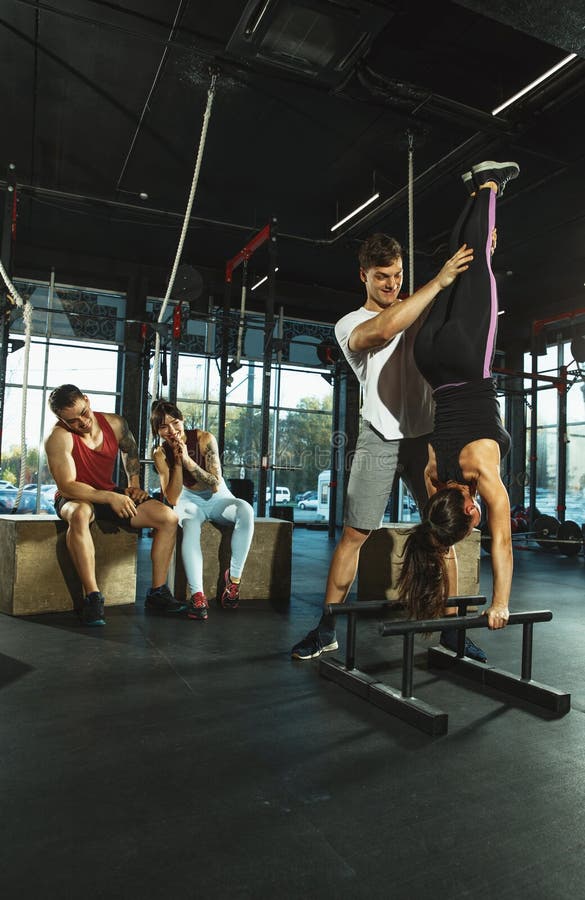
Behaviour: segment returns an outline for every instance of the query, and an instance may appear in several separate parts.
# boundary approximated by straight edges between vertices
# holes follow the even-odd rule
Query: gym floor
[[[213,606],[207,623],[146,617],[141,604],[149,579],[148,538],[141,539],[139,603],[109,611],[106,629],[82,630],[70,613],[23,620],[0,617],[0,646],[2,797],[1,882],[5,898],[178,898],[257,900],[264,898],[364,898],[386,900],[456,900],[460,898],[554,900],[581,896],[585,879],[585,816],[584,559],[517,551],[512,609],[552,609],[554,621],[535,625],[533,678],[572,694],[572,711],[561,719],[449,675],[428,672],[425,639],[416,637],[414,694],[449,713],[449,734],[432,739],[319,676],[317,662],[291,662],[289,648],[317,622],[332,545],[326,533],[298,528],[294,532],[293,597],[286,610],[251,602],[230,613]],[[358,627],[358,662],[399,688],[401,639],[378,637],[376,620]],[[516,626],[500,633],[470,632],[497,667],[519,673],[521,629]],[[482,560],[482,591],[489,593],[489,558]]]

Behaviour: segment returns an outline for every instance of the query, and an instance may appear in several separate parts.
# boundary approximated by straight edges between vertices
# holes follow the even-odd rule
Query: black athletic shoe
[[[483,650],[467,637],[465,638],[465,648],[464,655],[469,658],[482,663],[487,663],[487,655]],[[457,629],[449,628],[441,631],[440,644],[447,649],[457,654]]]
[[[501,196],[508,182],[516,178],[519,173],[519,165],[515,162],[507,162],[485,161],[472,167],[473,179],[477,187],[489,181],[494,181],[498,186],[497,197]]]
[[[338,645],[335,631],[321,632],[317,628],[310,631],[303,640],[299,642],[292,648],[291,655],[294,659],[306,660],[320,657],[323,652],[329,652],[338,649]]]
[[[183,612],[187,609],[187,604],[179,602],[173,595],[168,586],[165,584],[156,589],[150,588],[146,595],[145,606],[145,610],[148,612],[161,615],[174,615]]]
[[[476,190],[476,186],[473,178],[473,174],[471,170],[462,174],[461,177],[464,185],[469,195],[473,194]]]
[[[104,611],[105,600],[101,592],[92,592],[82,599],[82,603],[77,606],[77,611],[82,624],[89,627],[100,626],[106,626]]]

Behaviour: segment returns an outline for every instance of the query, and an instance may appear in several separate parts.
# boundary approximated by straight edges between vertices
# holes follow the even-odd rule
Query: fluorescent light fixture
[[[255,285],[251,287],[251,291],[255,290],[257,288],[267,281],[268,279],[268,275],[266,275],[260,279]]]
[[[254,286],[252,286],[250,290],[253,291],[268,280],[268,275],[264,275]],[[275,267],[275,272],[279,271],[278,267]]]
[[[504,314],[505,314],[505,309],[504,311],[503,309],[498,311],[498,316],[500,316]]]
[[[521,97],[550,77],[577,57],[577,53],[572,53],[543,74],[524,88],[515,94],[499,106],[492,110],[492,115],[496,115],[503,110],[512,104]]]
[[[338,222],[333,226],[331,227],[330,231],[333,232],[345,223],[379,198],[380,194],[376,193],[354,210]]]

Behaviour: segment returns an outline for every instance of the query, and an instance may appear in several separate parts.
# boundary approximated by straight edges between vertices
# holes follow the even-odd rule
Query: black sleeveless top
[[[199,448],[199,429],[191,429],[185,430],[186,444],[188,454],[199,467],[206,471],[205,459]],[[161,444],[170,472],[175,467],[175,459],[173,451],[170,445],[166,441]],[[191,488],[197,483],[197,479],[182,465],[183,473],[183,482],[184,486]]]
[[[435,450],[438,481],[444,484],[451,481],[467,485],[459,464],[459,457],[463,447],[476,440],[487,439],[495,440],[500,448],[502,459],[509,452],[511,440],[501,421],[500,407],[496,394],[495,384],[492,377],[435,390],[433,396],[436,403],[434,429],[430,442]]]

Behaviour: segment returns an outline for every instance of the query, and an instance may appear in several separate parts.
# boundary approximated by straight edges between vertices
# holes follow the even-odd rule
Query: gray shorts
[[[344,524],[354,528],[364,530],[374,530],[381,526],[387,503],[397,475],[403,479],[421,510],[426,503],[427,497],[424,479],[424,471],[428,458],[428,435],[415,438],[404,438],[400,440],[386,440],[366,422],[362,422],[352,462],[346,498]]]

